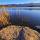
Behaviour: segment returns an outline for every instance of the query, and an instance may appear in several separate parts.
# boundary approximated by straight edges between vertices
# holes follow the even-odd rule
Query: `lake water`
[[[31,25],[36,25],[36,26],[40,25],[40,7],[32,7],[34,8],[26,7],[17,7],[13,8],[6,8],[7,12],[8,11],[12,18],[13,19],[12,22],[14,21],[18,23],[22,23],[23,21],[26,22]]]

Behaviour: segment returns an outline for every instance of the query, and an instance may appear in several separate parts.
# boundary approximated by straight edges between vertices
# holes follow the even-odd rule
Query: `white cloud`
[[[36,3],[40,3],[40,0],[34,0],[31,2]]]

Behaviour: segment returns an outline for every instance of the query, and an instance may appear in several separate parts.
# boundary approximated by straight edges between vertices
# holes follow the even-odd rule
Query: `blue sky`
[[[26,3],[40,3],[40,0],[0,0],[0,4],[15,4]]]

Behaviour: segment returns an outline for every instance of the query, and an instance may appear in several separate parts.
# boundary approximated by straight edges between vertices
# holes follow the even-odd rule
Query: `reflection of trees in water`
[[[24,36],[24,32],[23,27],[22,29],[19,33],[19,36],[15,39],[18,40],[25,40]]]

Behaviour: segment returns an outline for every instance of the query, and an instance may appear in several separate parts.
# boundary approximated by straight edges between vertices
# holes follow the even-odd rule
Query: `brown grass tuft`
[[[6,12],[7,13],[3,12],[1,13],[0,14],[0,23],[1,25],[5,25],[9,24],[9,14]]]
[[[22,32],[22,27],[21,26],[20,27],[19,26],[14,26],[14,25],[9,26],[5,28],[0,31],[0,34],[4,40],[5,39],[5,40],[20,40],[21,39],[21,40],[40,40],[40,33],[37,32],[38,32],[27,27],[23,28],[23,32]],[[22,38],[22,35],[20,33],[22,33],[25,36]],[[24,33],[24,34],[23,33]],[[20,35],[21,35],[21,36]]]

